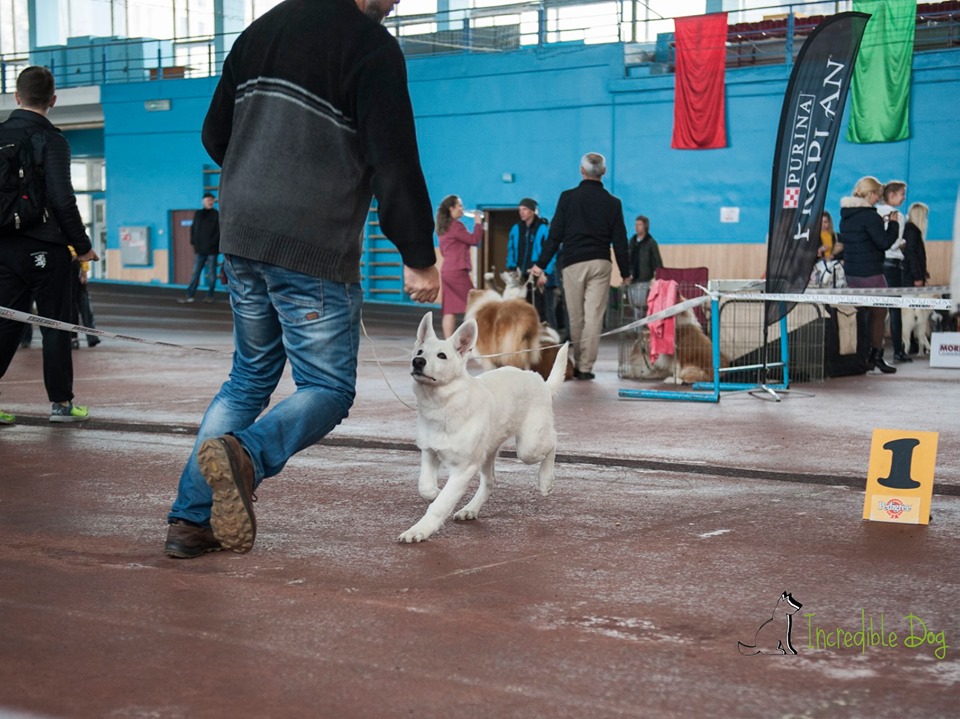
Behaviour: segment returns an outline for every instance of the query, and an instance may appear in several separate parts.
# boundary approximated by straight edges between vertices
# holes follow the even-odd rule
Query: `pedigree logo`
[[[878,510],[887,512],[888,516],[895,520],[900,518],[905,512],[909,513],[913,510],[913,505],[906,504],[897,498],[893,498],[888,502],[881,500],[878,501]]]

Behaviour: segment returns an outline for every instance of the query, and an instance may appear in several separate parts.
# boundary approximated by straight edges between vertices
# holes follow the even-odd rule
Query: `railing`
[[[625,70],[650,65],[650,72],[673,72],[673,18],[651,17],[645,3],[628,0],[533,0],[506,5],[464,9],[426,15],[399,15],[385,20],[408,57],[457,53],[499,53],[525,48],[554,47],[564,43],[623,43]],[[172,40],[147,39],[68,41],[68,45],[36,50],[28,55],[0,55],[0,93],[12,92],[18,73],[30,64],[42,64],[53,69],[59,88],[115,83],[216,76],[237,34],[227,35],[179,38]],[[807,2],[771,5],[728,14],[727,63],[729,67],[790,63],[806,38],[825,15],[810,12],[849,10],[850,2]],[[915,52],[960,46],[960,2],[923,3],[918,6],[915,43]]]

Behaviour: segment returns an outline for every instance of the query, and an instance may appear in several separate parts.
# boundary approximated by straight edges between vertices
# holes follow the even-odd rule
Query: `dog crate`
[[[677,380],[682,369],[674,361],[655,363],[650,359],[650,330],[645,324],[622,331],[618,335],[618,377],[622,379],[649,380]],[[676,332],[674,358],[683,357],[688,368],[694,367],[702,369],[703,375],[693,381],[706,382],[712,380],[712,347],[709,339],[711,332],[710,306],[708,302],[690,310],[696,319],[696,338],[693,333]],[[629,325],[646,316],[646,305],[638,306],[632,303],[631,293],[625,288],[621,288],[619,328]],[[680,297],[687,300],[682,284],[678,283]],[[704,291],[698,290],[694,296],[702,296]]]
[[[779,384],[785,380],[781,345],[781,327],[786,327],[788,364],[787,373],[790,383],[824,382],[825,332],[829,317],[824,305],[809,303],[797,304],[787,315],[784,323],[776,323],[768,328],[764,350],[764,302],[740,300],[726,295],[719,303],[719,330],[722,367],[720,377],[722,384],[757,385],[763,381],[763,363],[767,363],[766,384]],[[650,360],[648,327],[641,326],[623,331],[618,336],[618,376],[622,379],[647,380],[663,380],[678,373],[669,369],[674,363],[665,363],[665,370]],[[677,341],[676,356],[684,354],[689,358],[687,364],[700,367],[711,367],[711,350],[707,344],[698,341],[698,349],[683,345],[681,336]],[[621,300],[620,327],[628,326],[641,316],[643,309],[632,306],[625,291]],[[731,291],[745,288],[743,282],[712,282],[709,289],[717,291]],[[706,335],[711,337],[710,305],[703,305],[703,326]]]
[[[764,348],[765,302],[756,300],[741,300],[728,295],[721,298],[719,309],[719,324],[721,352],[729,361],[729,367],[722,372],[722,383],[727,384],[782,384],[785,378],[781,344],[781,334],[784,327],[787,334],[787,378],[790,383],[824,382],[825,331],[829,316],[825,306],[812,303],[797,303],[787,315],[786,322],[773,323],[768,329]],[[743,287],[725,287],[730,281],[711,283],[712,290],[739,289]],[[764,361],[767,366],[766,380],[762,379]]]

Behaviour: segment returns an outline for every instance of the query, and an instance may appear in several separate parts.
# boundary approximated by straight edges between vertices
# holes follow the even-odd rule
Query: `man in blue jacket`
[[[548,236],[549,228],[547,221],[539,216],[537,201],[531,198],[523,198],[520,202],[518,211],[521,220],[511,228],[508,238],[506,267],[507,271],[520,270],[520,281],[526,285],[526,300],[536,308],[541,322],[548,320],[544,288],[546,277],[537,288],[528,281],[530,269],[540,254],[544,242]],[[554,258],[546,269],[546,275],[550,275],[554,270],[556,259]]]
[[[22,71],[17,80],[15,99],[19,106],[0,127],[0,145],[17,142],[29,136],[35,162],[42,168],[44,213],[42,219],[20,229],[8,228],[0,233],[0,306],[29,313],[33,296],[40,316],[70,324],[74,323],[72,290],[77,269],[70,249],[72,245],[79,262],[99,260],[93,250],[78,209],[70,173],[71,155],[68,142],[46,116],[56,102],[55,85],[52,73],[45,67],[31,66]],[[42,327],[44,385],[51,405],[50,421],[58,423],[80,422],[90,418],[87,408],[73,404],[73,371],[70,332]],[[12,320],[0,319],[0,377],[4,376],[21,341],[23,325]],[[16,420],[12,414],[0,411],[0,424],[12,424]]]

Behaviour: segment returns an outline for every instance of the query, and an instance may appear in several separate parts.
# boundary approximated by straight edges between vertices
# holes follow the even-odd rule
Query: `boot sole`
[[[252,513],[245,503],[236,478],[238,474],[223,443],[215,438],[203,442],[196,457],[202,474],[213,493],[213,499],[210,522],[214,535],[223,548],[239,553],[249,552],[253,547],[256,533]]]
[[[218,548],[211,547],[197,551],[189,551],[167,546],[164,550],[165,555],[172,558],[183,559],[191,559],[201,556],[206,553],[222,551],[222,547]]]

